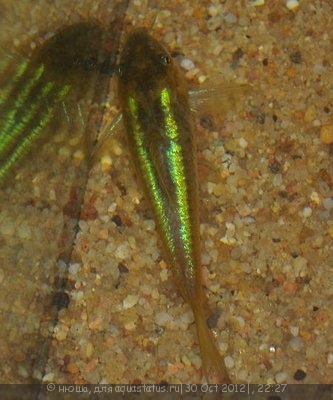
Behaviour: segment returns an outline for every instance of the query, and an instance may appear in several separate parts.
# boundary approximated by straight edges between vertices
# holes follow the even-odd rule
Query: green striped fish
[[[195,318],[204,373],[209,383],[225,383],[230,381],[224,362],[218,351],[205,321],[204,310],[205,298],[202,287],[201,261],[199,227],[198,189],[195,140],[188,96],[185,80],[181,75],[167,50],[158,42],[150,36],[145,29],[140,29],[130,34],[122,52],[119,75],[119,95],[128,142],[136,169],[140,175],[155,215],[157,225],[164,247],[165,255],[181,295],[190,304]]]
[[[91,100],[96,89],[96,81],[100,79],[104,71],[108,66],[108,56],[101,45],[104,32],[100,26],[89,23],[78,23],[62,29],[35,51],[31,57],[18,61],[9,60],[8,66],[2,72],[0,78],[0,184],[23,157],[31,151],[36,142],[42,144],[42,139],[47,139],[47,135],[54,135],[61,120],[69,120],[75,117],[80,118],[77,104],[85,98]],[[90,146],[93,139],[89,137],[85,144]],[[34,150],[38,154],[38,146]]]

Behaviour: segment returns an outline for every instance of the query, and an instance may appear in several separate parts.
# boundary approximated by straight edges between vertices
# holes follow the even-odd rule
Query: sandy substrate
[[[333,374],[333,277],[332,273],[333,205],[332,173],[333,107],[332,45],[333,5],[330,1],[303,1],[291,11],[284,1],[213,1],[139,1],[131,1],[126,19],[126,31],[144,25],[173,52],[177,53],[190,85],[227,86],[225,101],[195,115],[198,149],[203,274],[207,297],[209,322],[233,383],[331,383]],[[0,381],[18,383],[42,380],[60,383],[177,383],[202,382],[201,362],[192,312],[177,293],[171,274],[163,260],[152,214],[133,170],[121,128],[107,142],[108,147],[90,170],[76,241],[69,267],[69,306],[54,317],[50,306],[55,274],[59,267],[64,221],[63,208],[70,198],[73,180],[85,181],[84,170],[80,176],[74,161],[72,172],[58,170],[39,175],[36,183],[26,178],[24,187],[20,182],[0,192],[0,319]],[[26,42],[40,32],[50,32],[62,25],[90,18],[100,21],[108,18],[112,2],[71,2],[71,6],[59,0],[52,5],[42,1],[16,6],[3,0],[1,43],[5,51],[16,53],[20,43]],[[111,95],[109,121],[116,115],[116,96]],[[59,153],[51,148],[43,156],[45,160],[57,160]],[[251,84],[251,93],[242,96],[236,85]],[[35,176],[35,169],[30,165],[22,167],[24,177]],[[231,104],[225,113],[225,102]]]

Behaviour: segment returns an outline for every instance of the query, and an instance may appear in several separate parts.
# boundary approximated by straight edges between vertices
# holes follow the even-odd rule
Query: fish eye
[[[169,56],[163,53],[160,53],[158,56],[158,58],[162,65],[166,65],[170,64],[171,60]]]
[[[102,74],[109,75],[111,76],[115,71],[115,70],[118,71],[117,67],[115,67],[114,62],[114,61],[109,58],[106,58],[101,64],[99,70]]]
[[[97,58],[93,57],[92,57],[83,61],[83,69],[86,71],[91,71],[96,68],[97,62]]]
[[[125,66],[122,62],[122,64],[119,64],[117,69],[118,71],[119,76],[122,77],[124,76],[125,72]]]

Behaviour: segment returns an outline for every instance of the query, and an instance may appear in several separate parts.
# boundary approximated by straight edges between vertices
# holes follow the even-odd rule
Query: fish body
[[[179,290],[184,299],[191,305],[195,317],[204,372],[208,381],[218,383],[229,381],[223,361],[219,354],[205,320],[204,313],[205,298],[202,287],[200,238],[199,233],[199,215],[197,173],[196,148],[187,89],[185,81],[168,52],[161,44],[151,37],[145,29],[139,29],[130,34],[124,46],[120,61],[119,72],[119,97],[129,145],[136,169],[139,173],[154,212],[156,222],[164,247],[166,259],[172,271]]]

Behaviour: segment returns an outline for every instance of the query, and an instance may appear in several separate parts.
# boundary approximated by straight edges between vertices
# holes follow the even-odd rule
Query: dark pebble
[[[210,329],[215,328],[217,325],[217,323],[221,314],[221,311],[219,310],[217,310],[211,314],[207,320],[207,324]]]
[[[214,126],[213,121],[211,116],[208,115],[204,115],[200,120],[200,125],[205,129],[212,131]]]
[[[264,124],[265,122],[265,113],[261,112],[259,112],[256,117],[256,122],[260,124]]]
[[[240,48],[239,48],[233,53],[232,57],[231,66],[233,68],[237,68],[239,63],[239,61],[243,56],[245,54],[244,51]]]
[[[120,273],[128,273],[129,271],[129,270],[123,263],[119,263],[118,265],[118,269]]]
[[[52,301],[52,305],[57,307],[58,311],[62,310],[60,309],[68,308],[70,301],[69,295],[66,292],[60,291],[54,294]]]
[[[302,56],[300,52],[298,51],[294,51],[296,52],[291,53],[290,58],[291,61],[296,64],[301,64],[302,60]]]
[[[269,167],[270,172],[274,173],[275,174],[280,173],[282,169],[281,163],[278,160],[274,159],[269,163],[268,169]]]
[[[155,330],[156,334],[159,336],[161,336],[164,332],[165,331],[164,327],[158,326],[157,326]]]
[[[111,220],[119,227],[122,226],[122,221],[120,216],[118,215],[114,215],[116,216],[113,216]]]
[[[302,284],[309,284],[311,282],[311,278],[307,276],[301,277],[299,276],[295,278],[295,283]]]
[[[306,375],[306,374],[303,370],[299,369],[295,372],[294,377],[294,378],[296,381],[300,381],[305,379]]]

